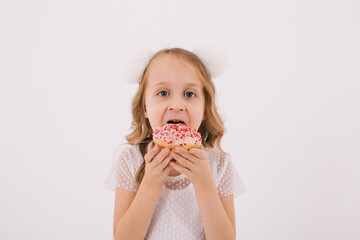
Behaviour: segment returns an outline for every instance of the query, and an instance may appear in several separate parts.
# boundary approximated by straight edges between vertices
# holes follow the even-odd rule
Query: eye
[[[191,98],[197,95],[194,94],[196,93],[190,92],[186,92],[185,95],[186,96]]]
[[[163,93],[168,94],[168,92],[166,91],[160,91],[157,95],[163,96],[167,96],[168,95],[163,95]]]

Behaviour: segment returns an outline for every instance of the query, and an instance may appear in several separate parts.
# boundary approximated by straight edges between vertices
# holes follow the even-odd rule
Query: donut
[[[175,124],[171,123],[169,124],[167,123],[157,128],[153,132],[153,139],[154,143],[160,147],[174,149],[178,147],[186,149],[196,148],[200,148],[202,140],[201,134],[195,130],[196,129],[189,125],[182,123]]]

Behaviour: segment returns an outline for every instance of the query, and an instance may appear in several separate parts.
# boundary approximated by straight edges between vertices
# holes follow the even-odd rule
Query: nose
[[[168,106],[168,110],[179,111],[184,111],[185,109],[185,105],[180,101],[182,100],[176,99],[172,99],[174,100],[170,102]]]
[[[174,104],[170,104],[168,108],[168,110],[179,111],[184,111],[185,107],[183,105],[176,103]]]

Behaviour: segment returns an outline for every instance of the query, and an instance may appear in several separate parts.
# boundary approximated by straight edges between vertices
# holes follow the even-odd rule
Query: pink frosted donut
[[[163,148],[168,147],[166,148],[174,149],[177,147],[186,148],[184,149],[198,148],[200,147],[202,140],[201,134],[194,128],[188,125],[182,123],[178,124],[167,124],[167,123],[157,128],[153,132],[153,140],[155,144]]]

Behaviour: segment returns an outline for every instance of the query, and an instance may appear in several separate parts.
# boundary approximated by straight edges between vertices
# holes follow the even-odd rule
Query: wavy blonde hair
[[[145,102],[144,95],[147,84],[149,66],[150,66],[153,60],[162,55],[169,54],[181,58],[191,64],[198,72],[204,87],[205,103],[204,119],[201,124],[198,130],[201,134],[202,138],[202,145],[205,147],[209,147],[213,148],[215,145],[222,153],[228,154],[221,149],[221,140],[226,130],[224,126],[223,121],[218,112],[215,102],[215,86],[209,73],[202,61],[193,53],[187,50],[180,48],[172,48],[170,49],[164,49],[157,52],[152,58],[144,70],[137,92],[132,100],[132,113],[133,119],[131,128],[132,132],[125,137],[129,144],[134,145],[139,145],[139,149],[143,157],[144,157],[147,152],[147,146],[152,140],[152,134],[153,130],[148,119],[144,116]],[[138,189],[145,174],[145,160],[137,170],[135,178]]]

